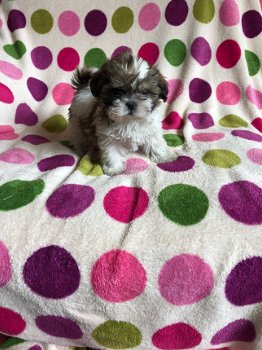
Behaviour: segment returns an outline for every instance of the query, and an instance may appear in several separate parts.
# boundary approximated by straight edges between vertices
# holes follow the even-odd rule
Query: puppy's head
[[[160,103],[161,99],[166,102],[168,91],[167,82],[160,73],[157,67],[151,66],[145,61],[141,59],[136,59],[130,52],[126,52],[106,62],[92,77],[90,84],[90,88],[92,93],[99,101],[107,111],[108,117],[115,121],[123,121],[127,116],[139,119],[146,119]]]

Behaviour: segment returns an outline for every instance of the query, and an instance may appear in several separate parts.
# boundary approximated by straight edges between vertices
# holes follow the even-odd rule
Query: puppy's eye
[[[141,97],[146,97],[148,95],[148,91],[144,89],[139,90],[137,91],[138,95],[143,96]]]
[[[113,90],[114,96],[119,97],[120,97],[126,92],[122,89],[120,88],[116,88]]]

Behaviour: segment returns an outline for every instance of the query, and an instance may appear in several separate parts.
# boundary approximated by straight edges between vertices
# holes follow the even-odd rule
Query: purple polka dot
[[[249,140],[255,141],[258,142],[262,142],[262,136],[251,131],[247,130],[234,130],[230,133],[234,136],[235,136]]]
[[[212,90],[210,84],[206,81],[202,79],[198,78],[193,78],[195,79],[191,80],[189,87],[189,94],[191,101],[197,103],[201,103],[205,101],[211,96]]]
[[[91,205],[94,200],[95,196],[95,191],[89,186],[80,185],[74,184],[64,184],[54,192],[51,195],[46,202],[46,206],[49,212],[52,216],[65,219],[71,217],[77,216],[85,210]]]
[[[10,11],[8,16],[7,25],[10,31],[13,32],[18,29],[23,28],[26,26],[26,19],[24,15],[21,11],[15,9]]]
[[[105,30],[107,25],[107,19],[105,15],[102,11],[98,10],[93,10],[89,12],[85,18],[85,22],[84,22],[86,30],[90,35],[95,36],[101,35]]]
[[[257,11],[253,10],[251,10],[246,12],[245,12],[242,17],[242,25],[243,31],[246,37],[251,38],[253,38],[257,36],[261,33],[262,29],[262,18],[261,14]]]
[[[256,256],[241,261],[233,268],[227,278],[226,283],[225,292],[226,296],[230,303],[238,306],[242,306],[249,305],[262,302],[262,278],[261,280],[262,272],[262,257],[256,257]]]
[[[31,347],[27,350],[42,350],[42,347],[38,345],[35,345]]]
[[[28,77],[27,84],[28,88],[31,94],[36,101],[41,101],[46,97],[48,90],[48,88],[46,84],[42,81],[38,79],[31,77],[29,79]]]
[[[219,200],[222,207],[227,214],[232,218],[238,221],[248,225],[255,225],[262,224],[262,189],[253,183],[248,181],[238,181],[222,186],[222,187],[219,193]]]
[[[24,266],[23,271],[24,280],[27,286],[35,293],[47,298],[57,299],[64,298],[74,293],[79,288],[80,280],[80,274],[78,266],[76,262],[69,252],[61,247],[53,245],[41,248],[33,253],[27,260]]]
[[[211,56],[212,55],[210,46],[207,40],[203,37],[199,37],[195,39],[191,46],[191,54],[194,59],[201,65],[203,66],[208,64],[210,62]]]
[[[73,321],[67,318],[66,318],[59,316],[47,315],[45,316],[40,316],[36,318],[36,324],[38,328],[49,335],[57,337],[59,337],[71,339],[78,339],[82,338],[83,334],[79,326]]]
[[[165,11],[165,17],[167,21],[170,25],[177,26],[181,25],[186,19],[188,14],[188,6],[185,0],[173,0],[168,3],[168,4]]]
[[[185,156],[181,156],[176,159],[177,160],[170,162],[156,164],[161,169],[165,171],[172,172],[182,172],[187,171],[193,168],[195,163],[195,162],[192,158]]]
[[[215,124],[214,123],[212,116],[208,113],[204,112],[202,113],[191,113],[188,115],[188,119],[190,120],[192,124],[195,129],[206,129],[211,127]]]
[[[112,54],[111,58],[115,57],[124,52],[128,51],[132,51],[129,47],[125,46],[121,46],[117,48],[116,48]]]
[[[15,123],[17,124],[21,124],[29,126],[32,126],[38,123],[38,117],[35,112],[33,112],[31,108],[25,103],[20,103],[22,104],[19,104],[16,110],[15,117]]]
[[[74,157],[73,157],[70,155],[58,155],[50,157],[40,160],[37,165],[39,170],[42,172],[43,172],[54,169],[59,167],[70,166],[74,165],[75,161]]]
[[[37,145],[46,143],[50,142],[49,140],[44,137],[37,135],[33,135],[33,134],[31,135],[27,135],[22,138],[22,141],[24,141],[34,145]]]
[[[51,51],[47,47],[43,46],[41,46],[34,48],[31,52],[31,58],[33,63],[36,68],[40,69],[44,69],[48,68],[51,64],[53,59]]]

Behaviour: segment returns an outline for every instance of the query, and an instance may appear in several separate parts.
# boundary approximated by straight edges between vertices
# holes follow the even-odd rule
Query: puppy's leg
[[[162,136],[162,134],[160,135],[156,135],[152,137],[152,138],[148,140],[144,147],[144,150],[146,154],[152,161],[157,163],[160,162],[167,162],[175,160],[177,157],[176,153],[168,148],[165,141]]]
[[[111,176],[119,174],[123,172],[125,168],[125,162],[128,151],[124,146],[117,142],[111,141],[113,142],[108,143],[100,142],[99,145],[101,153],[101,159],[103,170],[106,175]]]

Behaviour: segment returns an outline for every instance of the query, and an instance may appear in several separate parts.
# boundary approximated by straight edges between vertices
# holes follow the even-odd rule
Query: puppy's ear
[[[159,73],[159,82],[158,84],[160,89],[159,98],[163,100],[165,102],[166,102],[168,94],[168,86],[167,82],[163,76]]]
[[[95,73],[92,78],[90,84],[90,89],[94,97],[98,97],[100,95],[103,85],[105,85],[108,81],[108,77],[106,73],[102,70],[101,69]]]

